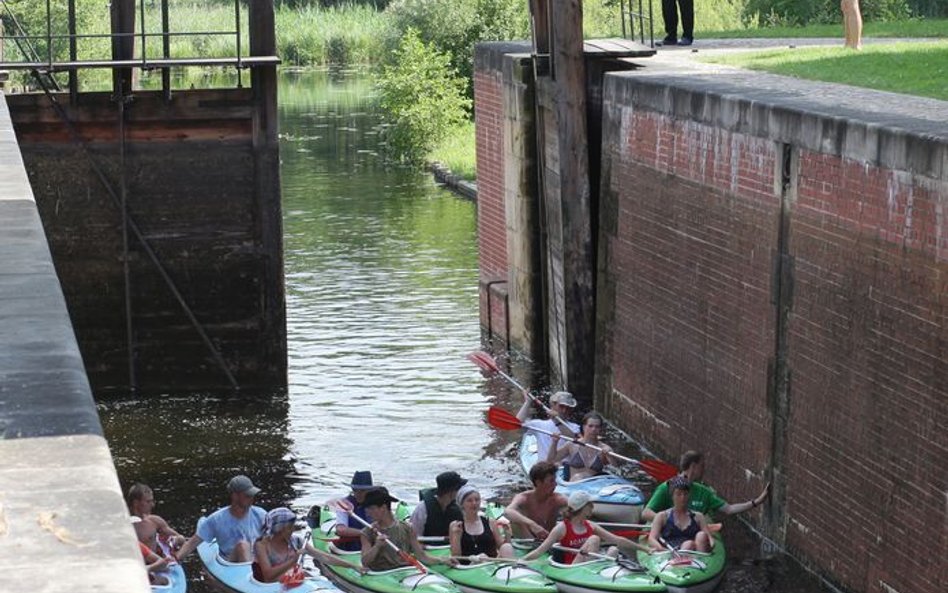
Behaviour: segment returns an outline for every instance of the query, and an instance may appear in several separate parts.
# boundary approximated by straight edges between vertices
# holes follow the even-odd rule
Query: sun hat
[[[436,478],[437,489],[439,493],[444,493],[459,489],[467,483],[467,480],[462,478],[457,472],[451,471],[440,473]]]
[[[675,490],[686,490],[690,491],[691,487],[691,483],[689,479],[682,475],[677,475],[669,480],[668,485],[669,490],[673,492]]]
[[[456,501],[458,506],[462,506],[465,498],[470,494],[475,493],[480,493],[475,486],[469,485],[465,485],[460,488],[456,497]]]
[[[227,489],[229,493],[240,493],[247,494],[251,496],[255,496],[261,492],[260,488],[256,487],[248,477],[244,475],[236,475],[228,482]]]
[[[590,495],[583,491],[576,491],[571,494],[568,500],[568,507],[572,510],[577,512],[592,502]]]
[[[550,398],[550,404],[558,404],[573,408],[577,406],[577,403],[572,394],[566,391],[556,391]]]
[[[278,532],[289,524],[295,524],[297,517],[293,511],[285,507],[278,507],[267,512],[264,522],[263,531],[264,535],[272,535]]]
[[[352,490],[369,490],[374,488],[371,471],[356,471],[353,475],[350,485]]]
[[[393,502],[397,502],[398,500],[390,495],[386,487],[376,487],[367,491],[363,504],[364,507],[373,506],[387,506]]]

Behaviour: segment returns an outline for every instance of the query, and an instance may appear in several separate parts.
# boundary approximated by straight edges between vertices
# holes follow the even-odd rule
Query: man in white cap
[[[522,423],[523,428],[528,431],[538,429],[550,432],[558,431],[565,436],[574,437],[580,435],[580,426],[567,419],[577,405],[575,398],[568,391],[557,391],[549,399],[548,419],[530,419],[532,404],[531,398],[526,398],[522,407],[518,412],[517,417]],[[534,430],[532,434],[536,436],[538,460],[545,460],[552,444],[550,436]]]
[[[253,544],[260,537],[266,516],[266,511],[260,507],[253,505],[254,499],[260,491],[247,476],[237,475],[229,481],[227,487],[230,497],[230,505],[222,508],[205,518],[204,522],[199,522],[196,532],[178,551],[174,556],[179,560],[183,559],[204,541],[217,541],[222,558],[232,562],[250,562],[253,558]]]

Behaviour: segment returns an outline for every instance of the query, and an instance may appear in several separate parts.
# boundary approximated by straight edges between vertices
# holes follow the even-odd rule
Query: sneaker
[[[678,41],[677,45],[682,46],[688,46],[692,45],[693,41],[693,38],[689,37],[683,37]]]
[[[659,45],[668,46],[674,46],[678,44],[678,39],[674,36],[668,35],[663,39]]]

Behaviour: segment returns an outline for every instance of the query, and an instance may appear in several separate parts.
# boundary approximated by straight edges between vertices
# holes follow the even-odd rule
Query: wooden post
[[[583,48],[581,0],[551,0],[550,19],[551,24],[552,82],[538,87],[538,91],[551,95],[550,107],[555,125],[555,143],[547,142],[545,148],[544,194],[548,238],[549,338],[552,370],[562,383],[579,398],[590,401],[593,387],[595,277],[589,178],[585,66]]]
[[[275,65],[254,66],[250,74],[255,107],[254,112],[253,139],[255,198],[255,234],[258,239],[265,269],[263,275],[266,284],[264,296],[266,311],[263,321],[262,339],[266,341],[266,360],[283,360],[279,369],[286,385],[286,332],[281,205],[278,130],[277,89],[277,70]],[[275,22],[273,0],[251,0],[249,4],[249,43],[251,56],[276,56]]]
[[[134,55],[134,38],[131,34],[135,32],[135,0],[112,0],[110,9],[111,19],[112,47],[112,60],[131,60]],[[117,95],[128,96],[132,90],[132,68],[113,68],[113,92]],[[122,34],[128,34],[127,36],[115,37]]]

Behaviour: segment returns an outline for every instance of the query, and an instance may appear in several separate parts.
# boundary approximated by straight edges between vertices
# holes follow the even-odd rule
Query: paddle
[[[645,570],[640,565],[629,558],[620,556],[615,557],[605,554],[590,552],[584,552],[580,549],[568,547],[558,544],[554,544],[552,548],[562,551],[579,555],[581,554],[599,559],[611,561],[616,563],[620,566],[627,569],[635,571],[641,571]]]
[[[677,475],[678,471],[675,467],[659,460],[637,460],[611,452],[609,455],[639,466],[654,479],[659,482],[664,482]],[[488,422],[496,428],[503,430],[518,430],[523,428],[523,423],[514,415],[493,405],[488,411]],[[552,436],[557,436],[564,438],[576,444],[603,452],[603,448],[581,441],[576,438],[570,438],[537,428],[531,428],[531,430]]]
[[[553,411],[539,399],[512,377],[500,369],[495,360],[488,353],[481,351],[476,351],[467,355],[467,358],[481,369],[486,374],[497,374],[501,376],[518,389],[529,399],[542,407],[544,411],[549,414]],[[556,422],[566,429],[571,434],[576,436],[576,434],[563,419],[558,416],[552,416]]]
[[[386,538],[385,543],[405,561],[412,565],[423,574],[427,574],[428,570],[419,561],[406,551],[403,550],[390,540]],[[365,527],[372,528],[372,525],[356,514],[353,509],[342,501],[337,500],[328,502],[327,506],[336,510],[340,510],[347,513]]]

